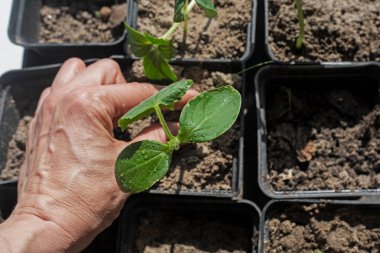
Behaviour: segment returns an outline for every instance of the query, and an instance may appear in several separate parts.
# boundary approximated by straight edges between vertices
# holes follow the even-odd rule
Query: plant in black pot
[[[184,41],[187,36],[189,14],[195,5],[197,4],[205,11],[205,15],[210,18],[216,17],[217,13],[212,0],[191,0],[190,4],[187,0],[175,0],[173,23],[166,33],[160,37],[155,37],[147,33],[141,33],[126,24],[126,29],[128,32],[128,42],[131,50],[134,55],[143,59],[143,63],[145,75],[149,78],[155,80],[169,79],[175,81],[177,78],[170,67],[168,62],[175,54],[175,49],[171,40],[174,33],[180,25],[183,20],[184,24]]]
[[[266,35],[267,51],[271,59],[283,62],[357,62],[380,61],[380,22],[378,12],[380,5],[380,1],[367,1],[355,0],[351,1],[339,0],[328,1],[308,0],[266,0]],[[304,37],[304,42],[301,47],[301,39],[295,43],[295,39],[299,34],[299,38]]]
[[[167,56],[167,60],[176,58],[175,61],[194,62],[200,61],[209,63],[228,64],[242,62],[248,59],[252,52],[254,32],[253,18],[256,12],[256,1],[248,0],[241,1],[237,0],[227,1],[215,0],[202,0],[192,1],[188,0],[172,1],[163,1],[155,2],[143,0],[144,1],[131,1],[131,17],[129,26],[141,32],[163,39],[170,40],[176,50],[177,51]]]

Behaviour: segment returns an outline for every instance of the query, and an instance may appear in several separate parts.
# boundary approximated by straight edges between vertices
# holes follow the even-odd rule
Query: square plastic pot
[[[190,196],[205,197],[234,198],[241,199],[243,194],[243,182],[244,160],[244,127],[245,117],[244,113],[245,103],[246,76],[243,73],[241,86],[242,88],[241,92],[242,98],[242,108],[238,119],[240,122],[240,134],[238,151],[238,155],[234,158],[232,168],[232,180],[231,190],[208,190],[204,189],[199,191],[189,190],[169,190],[151,189],[147,191],[152,194],[179,195]],[[220,65],[221,64],[186,62],[177,62],[172,65],[184,67],[197,66],[206,69],[210,71],[219,71],[227,73],[235,73],[239,71],[239,67],[228,67]],[[118,62],[120,66],[129,66],[134,61],[123,56],[114,56],[111,58]]]
[[[258,175],[259,185],[262,191],[268,196],[272,198],[298,198],[347,197],[374,196],[379,196],[380,189],[334,190],[309,190],[279,191],[273,188],[265,177],[268,175],[268,154],[267,143],[268,139],[266,103],[267,91],[279,89],[284,85],[290,85],[294,88],[299,87],[308,87],[311,93],[313,89],[317,90],[321,89],[334,87],[347,89],[367,99],[375,104],[379,102],[380,96],[379,92],[380,86],[380,65],[376,64],[363,64],[354,66],[350,65],[344,65],[336,66],[332,65],[320,66],[269,66],[262,69],[255,75],[255,96],[257,123],[257,135]]]
[[[296,206],[319,204],[324,205],[332,208],[329,210],[337,210],[340,208],[349,207],[358,208],[362,210],[373,212],[377,212],[380,219],[380,203],[379,198],[375,199],[368,199],[364,198],[361,200],[313,200],[309,199],[301,200],[273,200],[268,203],[263,209],[260,224],[260,237],[261,253],[265,253],[265,243],[270,243],[269,234],[267,223],[268,219],[277,216],[287,209]],[[317,214],[328,221],[332,219],[331,215],[326,215],[321,211]],[[305,223],[305,219],[301,221],[303,226]],[[290,219],[289,224],[295,224]],[[350,245],[352,248],[356,245]],[[300,217],[301,219],[306,217]]]
[[[192,65],[193,64],[198,64],[205,63],[210,65],[229,66],[239,66],[250,58],[254,50],[255,46],[256,24],[257,4],[256,0],[252,0],[252,20],[248,23],[247,28],[246,35],[247,33],[246,40],[246,46],[245,51],[242,56],[238,59],[211,59],[189,58],[173,58],[170,63],[179,63]],[[138,27],[137,26],[138,12],[138,0],[131,0],[129,8],[129,25],[134,28]],[[132,55],[128,51],[128,46],[126,41],[123,46],[127,56]],[[134,59],[137,59],[134,55],[130,56]]]
[[[199,234],[200,238],[188,237],[188,230],[197,229],[196,224],[202,224],[209,222],[228,222],[234,224],[245,224],[246,228],[250,235],[246,240],[251,244],[246,248],[246,252],[258,252],[260,246],[256,245],[259,241],[257,237],[257,230],[260,217],[260,211],[254,203],[246,200],[237,202],[214,199],[172,198],[163,196],[134,196],[128,200],[121,216],[117,252],[127,253],[128,252],[138,252],[136,246],[138,239],[138,233],[139,221],[144,218],[144,225],[151,224],[150,231],[155,231],[163,229],[152,224],[150,220],[143,216],[153,212],[154,217],[160,217],[160,222],[167,217],[169,220],[174,216],[180,215],[178,219],[184,222],[183,227],[186,234],[180,234],[180,231],[176,231],[181,238],[178,243],[182,240],[194,240],[198,242],[202,238],[206,238],[207,244],[207,237],[213,237],[212,234],[203,235]],[[160,234],[159,238],[154,239],[154,245],[145,245],[148,246],[157,246],[165,240],[174,240],[174,238],[165,238],[165,234]],[[173,229],[168,225],[162,225],[171,231]],[[237,236],[233,231],[229,231],[226,235],[231,234]],[[149,231],[145,236],[150,239],[151,234]],[[190,227],[184,225],[188,223],[194,224]]]
[[[126,34],[125,29],[118,39],[112,42],[102,43],[39,43],[38,38],[40,27],[40,9],[44,1],[45,0],[14,0],[13,3],[8,28],[8,37],[14,44],[19,45],[27,49],[31,49],[37,51],[43,57],[55,58],[55,63],[61,62],[70,57],[90,58],[99,57],[107,57],[114,54],[123,54],[123,42],[125,39]],[[126,20],[128,23],[128,15]]]

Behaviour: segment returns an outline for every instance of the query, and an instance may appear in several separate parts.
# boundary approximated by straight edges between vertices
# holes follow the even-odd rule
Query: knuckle
[[[120,68],[119,64],[115,61],[111,59],[102,59],[97,62],[99,66],[100,66],[106,70],[107,71],[112,71],[116,72],[116,71],[120,70]]]
[[[57,102],[55,98],[53,97],[55,96],[47,96],[44,101],[42,107],[42,111],[52,112],[56,106]]]
[[[71,65],[80,66],[85,65],[83,61],[81,59],[74,57],[75,58],[71,58],[65,61],[64,65]]]

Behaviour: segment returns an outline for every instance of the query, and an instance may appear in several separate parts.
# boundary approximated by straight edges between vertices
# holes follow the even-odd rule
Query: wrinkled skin
[[[77,252],[87,246],[95,236],[111,224],[118,215],[129,194],[121,192],[117,185],[114,173],[114,165],[117,156],[128,143],[113,138],[113,129],[118,118],[127,111],[157,92],[156,88],[150,84],[132,83],[127,84],[117,63],[108,59],[101,60],[87,67],[80,59],[70,59],[64,63],[51,86],[42,93],[33,119],[29,128],[25,161],[21,170],[18,188],[18,203],[10,218],[0,226],[0,244],[5,246],[6,252]],[[166,135],[158,124],[142,131],[132,142],[147,139],[162,141],[166,141]],[[196,93],[189,91],[177,107],[184,105]],[[177,124],[171,123],[174,132]]]

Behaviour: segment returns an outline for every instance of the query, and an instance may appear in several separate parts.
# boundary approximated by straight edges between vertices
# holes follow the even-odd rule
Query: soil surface
[[[32,117],[28,116],[24,116],[20,121],[16,131],[8,145],[7,160],[6,164],[4,168],[0,174],[0,181],[18,179],[20,169],[23,163],[24,159],[24,155],[26,146],[26,142],[28,130],[28,126],[32,118]]]
[[[293,205],[280,212],[279,211],[266,220],[266,227],[268,230],[268,240],[265,241],[265,253],[281,253],[283,252],[292,253],[380,253],[380,223],[379,210],[374,208],[368,207],[342,206],[318,204],[312,204],[310,205]]]
[[[380,61],[380,0],[331,0],[327,1],[313,0],[302,0],[305,19],[305,26],[304,47],[299,52],[295,48],[295,44],[299,30],[297,14],[294,0],[269,0],[269,46],[275,58],[282,61]]]
[[[169,252],[174,253],[204,253],[208,252],[223,253],[234,252],[232,253],[250,252],[249,248],[251,247],[252,241],[257,244],[257,234],[252,235],[252,224],[246,224],[248,223],[237,217],[233,218],[220,217],[191,214],[191,218],[182,214],[160,211],[149,212],[147,211],[140,214],[136,232],[136,238],[133,252],[146,253],[165,253]]]
[[[246,28],[252,17],[252,0],[216,0],[214,2],[218,13],[218,17],[214,19],[210,19],[204,16],[203,10],[196,5],[189,15],[188,30],[185,44],[184,39],[183,26],[178,28],[173,37],[174,45],[178,52],[177,57],[196,58],[205,58],[238,59],[243,55],[246,49]],[[145,0],[138,0],[138,17],[137,21],[139,30],[157,36],[162,36],[171,26],[174,13],[174,1],[160,1],[159,5],[155,1]]]
[[[165,191],[177,191],[190,190],[194,191],[209,190],[223,190],[230,191],[232,187],[232,168],[234,159],[236,159],[238,154],[238,146],[240,134],[238,120],[234,126],[222,136],[210,142],[184,145],[178,152],[173,154],[171,167],[167,175],[157,183],[154,187]],[[176,67],[175,71],[177,75],[183,78],[192,79],[194,82],[192,88],[200,92],[228,84],[232,84],[235,88],[240,89],[240,77],[236,75],[219,72],[211,72],[198,67],[182,68]],[[157,122],[156,117],[149,117],[131,124],[126,131],[125,139],[129,140],[133,138],[145,128]],[[143,82],[147,81],[144,77],[141,62],[135,62],[126,76],[129,81],[136,81]],[[166,114],[166,121],[178,121],[180,113],[170,112]]]
[[[266,178],[275,190],[280,191],[303,190],[351,190],[380,188],[380,105],[375,103],[371,105],[369,97],[360,96],[354,91],[338,89],[311,89],[303,88],[281,87],[266,97],[268,128],[268,166],[269,174]]]
[[[39,43],[60,43],[64,42],[73,43],[102,43],[115,41],[121,37],[123,33],[123,28],[122,23],[125,21],[127,13],[127,6],[126,1],[87,1],[65,0],[45,0],[43,5],[40,10],[41,23],[39,37]],[[118,2],[121,4],[109,4]]]

